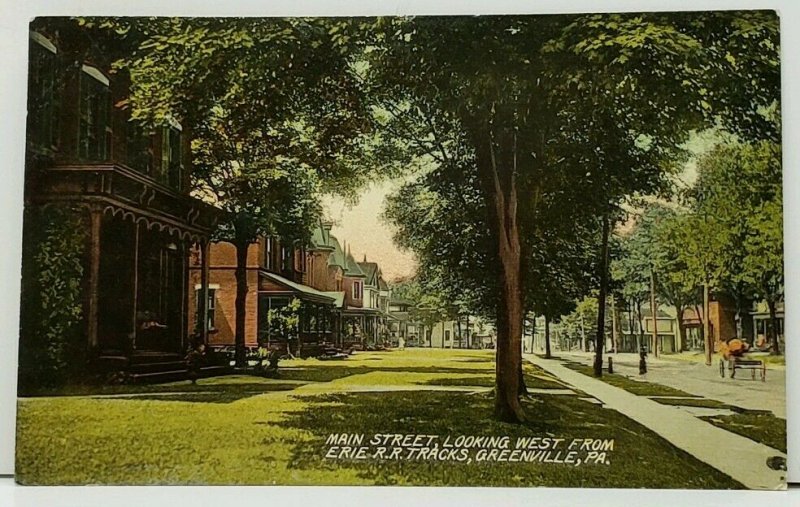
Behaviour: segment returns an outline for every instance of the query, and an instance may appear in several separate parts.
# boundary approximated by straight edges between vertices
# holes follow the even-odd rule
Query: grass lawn
[[[731,432],[736,433],[783,452],[787,453],[787,427],[786,420],[767,413],[751,413],[746,412],[723,416],[710,416],[701,418],[714,425]]]
[[[737,411],[743,409],[716,400],[703,398],[651,398],[652,400],[665,405],[678,406],[696,407],[714,409],[725,409]]]
[[[342,361],[295,360],[281,365],[287,367],[278,380],[234,376],[200,380],[195,387],[182,382],[160,386],[161,391],[117,393],[113,396],[75,396],[24,398],[18,402],[17,480],[29,484],[309,484],[362,484],[506,486],[709,488],[737,488],[738,483],[680,450],[637,423],[612,410],[581,400],[578,396],[537,394],[523,402],[530,421],[519,426],[493,421],[491,393],[470,391],[392,390],[396,386],[432,388],[437,382],[449,386],[485,386],[493,371],[492,352],[409,350],[401,352],[362,353]],[[387,433],[453,435],[552,436],[563,438],[614,438],[609,464],[500,463],[496,462],[325,460],[326,437],[341,432],[366,434]],[[537,368],[528,365],[526,373],[532,388],[538,380],[551,387],[561,385]],[[354,392],[348,389],[369,386],[377,392]],[[310,383],[286,383],[291,379]]]

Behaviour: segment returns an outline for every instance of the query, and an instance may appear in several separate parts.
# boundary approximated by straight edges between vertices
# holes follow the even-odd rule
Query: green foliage
[[[277,340],[287,341],[299,338],[300,310],[302,302],[297,298],[293,298],[288,305],[278,308],[271,308],[267,313],[267,320],[269,328],[269,335],[272,340],[279,339]]]
[[[44,207],[30,207],[25,209],[25,234],[23,244],[23,272],[22,281],[19,382],[21,392],[33,388],[59,386],[84,372],[86,345],[83,322],[82,285],[85,276],[83,258],[86,235],[86,222],[82,209],[61,205],[51,205]]]

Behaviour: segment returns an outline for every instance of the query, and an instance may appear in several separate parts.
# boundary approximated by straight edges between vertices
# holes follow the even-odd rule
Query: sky
[[[414,256],[411,252],[403,251],[395,245],[392,238],[394,228],[380,219],[384,207],[385,197],[399,187],[401,182],[397,180],[375,182],[361,194],[358,203],[352,207],[340,198],[327,197],[323,201],[326,217],[334,222],[332,233],[342,244],[343,248],[349,247],[356,261],[362,262],[365,254],[368,261],[378,262],[385,279],[389,281],[411,276],[415,273],[416,263]]]

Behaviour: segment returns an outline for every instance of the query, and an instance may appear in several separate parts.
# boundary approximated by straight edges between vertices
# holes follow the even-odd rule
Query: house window
[[[208,288],[208,299],[207,314],[208,329],[211,330],[216,329],[215,324],[215,314],[216,288]],[[203,292],[202,288],[196,289],[196,300],[197,308],[196,306],[197,323],[198,329],[202,329],[202,325],[201,304]]]
[[[445,342],[449,342],[450,340],[450,334],[451,334],[450,330],[445,330],[444,340]]]
[[[177,190],[181,190],[182,176],[181,149],[181,131],[175,126],[163,128],[162,139],[161,164],[160,172],[158,176],[159,181]]]
[[[30,63],[28,97],[28,134],[30,143],[37,148],[53,149],[57,143],[57,85],[59,81],[57,75],[57,50],[53,44],[38,33],[32,32],[29,49],[30,57]]]
[[[109,159],[111,152],[110,96],[108,79],[94,67],[84,65],[80,80],[80,119],[79,142],[79,155],[82,159],[90,161],[103,161]]]
[[[305,256],[304,251],[301,247],[294,252],[294,267],[295,271],[300,272],[304,272],[304,262]]]
[[[274,245],[274,241],[272,237],[267,237],[265,241],[264,265],[266,270],[274,270],[274,259],[273,255]]]
[[[356,299],[362,299],[362,287],[361,282],[357,281],[353,281],[353,298]]]
[[[281,249],[281,270],[285,273],[290,271],[292,266],[292,247],[282,246]]]
[[[151,131],[145,128],[140,124],[130,120],[127,124],[127,147],[126,151],[127,157],[127,164],[134,170],[147,174],[152,174],[154,165],[154,156],[153,135]]]

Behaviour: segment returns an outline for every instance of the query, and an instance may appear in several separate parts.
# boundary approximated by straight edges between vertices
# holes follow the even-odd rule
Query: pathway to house
[[[547,360],[532,354],[526,354],[525,358],[561,380],[599,400],[608,408],[615,410],[640,423],[684,451],[735,479],[749,488],[764,489],[775,489],[785,487],[785,472],[771,469],[767,465],[767,460],[776,456],[787,457],[784,453],[754,441],[719,428],[694,416],[678,407],[660,404],[645,397],[639,396],[568,368],[556,359]]]
[[[701,362],[671,359],[667,355],[655,360],[651,355],[647,357],[648,372],[644,375],[638,375],[639,356],[632,353],[621,353],[608,356],[613,358],[615,372],[634,378],[663,385],[684,391],[695,395],[752,410],[768,410],[778,417],[786,419],[786,382],[785,367],[774,365],[767,365],[767,382],[753,381],[748,371],[737,372],[737,378],[720,377],[718,364],[719,356],[715,356],[710,367]],[[594,353],[556,351],[555,355],[589,365],[593,363]]]

